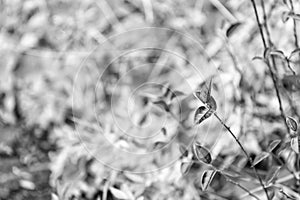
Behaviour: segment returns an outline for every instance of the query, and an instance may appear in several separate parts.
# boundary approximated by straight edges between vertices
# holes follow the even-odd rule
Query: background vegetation
[[[299,118],[299,51],[298,24],[300,8],[299,2],[294,0],[227,0],[189,0],[108,0],[51,0],[1,0],[0,5],[0,127],[0,199],[104,199],[260,199],[299,199],[300,171],[298,122]]]

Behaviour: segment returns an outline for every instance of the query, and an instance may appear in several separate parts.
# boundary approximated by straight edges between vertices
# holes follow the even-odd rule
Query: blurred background
[[[284,145],[290,139],[279,109],[278,102],[271,76],[263,57],[274,56],[276,77],[285,114],[298,120],[299,60],[297,38],[297,26],[299,2],[275,0],[257,1],[257,7],[262,24],[267,23],[264,33],[269,36],[267,40],[268,50],[263,46],[252,5],[250,0],[84,0],[0,0],[0,178],[0,199],[20,200],[25,199],[50,199],[54,200],[77,199],[105,200],[114,199],[243,199],[253,199],[239,184],[250,190],[260,187],[239,147],[217,120],[211,117],[198,126],[194,126],[194,112],[202,103],[192,93],[212,79],[212,95],[216,101],[218,114],[241,141],[252,158],[266,150],[273,140],[279,141],[282,148],[278,157],[283,163],[270,158],[262,161],[257,167],[260,174],[265,177],[273,166],[280,166],[276,172],[276,178],[289,177],[297,172],[297,153]],[[201,174],[212,167],[200,162],[192,162],[193,157],[190,148],[193,141],[198,141],[209,150],[214,161],[213,167],[230,171],[233,183],[217,172],[207,191],[203,191]],[[299,191],[290,177],[283,193],[275,188],[274,199],[283,199],[290,195],[295,196]],[[188,154],[184,156],[179,146],[186,146]],[[266,198],[259,190],[257,196],[261,199]],[[287,56],[291,61],[286,63]]]

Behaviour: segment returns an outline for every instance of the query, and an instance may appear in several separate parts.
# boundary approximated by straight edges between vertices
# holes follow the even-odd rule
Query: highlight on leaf
[[[195,156],[198,160],[207,164],[210,164],[212,162],[212,158],[210,153],[207,149],[197,142],[196,141],[193,145],[193,152]]]
[[[286,119],[287,124],[290,129],[295,132],[297,131],[298,125],[296,121],[296,120],[291,117],[288,116]]]
[[[281,168],[281,166],[273,166],[269,171],[266,176],[265,181],[267,186],[274,182],[276,179],[278,175]]]
[[[194,162],[182,162],[181,165],[181,169],[180,167],[182,175],[184,175],[188,174],[188,173],[190,170],[193,163]]]
[[[296,137],[291,138],[291,142],[290,143],[291,147],[294,151],[295,152],[298,154],[299,154],[299,137],[298,136]]]
[[[200,183],[202,191],[206,191],[209,186],[211,183],[216,173],[216,171],[214,170],[206,170],[202,173],[201,177],[201,181]]]
[[[255,157],[254,161],[253,162],[252,167],[256,166],[256,165],[269,156],[269,153],[267,152],[262,152],[262,153]]]

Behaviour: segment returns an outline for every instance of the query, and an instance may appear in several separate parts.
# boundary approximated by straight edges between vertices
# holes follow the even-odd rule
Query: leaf
[[[188,174],[189,170],[190,170],[193,163],[194,162],[182,162],[181,165],[181,171],[182,175],[184,175]]]
[[[199,124],[204,121],[204,120],[209,118],[215,111],[214,110],[210,108],[211,109],[207,109],[209,110],[197,121],[196,120],[196,124]]]
[[[283,86],[287,89],[293,91],[297,90],[295,89],[300,89],[300,76],[298,75],[285,75],[282,80]]]
[[[233,24],[227,29],[226,34],[226,36],[229,37],[233,34],[232,33],[242,24],[239,22]]]
[[[292,149],[298,154],[299,154],[299,137],[294,137],[291,139],[291,143],[290,144]]]
[[[169,106],[166,102],[162,100],[157,100],[159,101],[155,101],[152,103],[161,107],[167,112],[171,111],[170,110]]]
[[[216,171],[214,170],[205,170],[202,174],[201,179],[201,183],[200,181],[201,187],[201,189],[204,191],[206,191],[208,187],[212,181],[216,173]]]
[[[269,156],[269,153],[267,152],[262,152],[262,153],[255,157],[255,158],[253,162],[252,167],[253,167]]]
[[[206,148],[202,146],[197,142],[196,141],[193,145],[193,152],[194,154],[198,160],[207,164],[210,164],[212,162],[212,158],[210,153]]]
[[[211,96],[208,101],[207,104],[211,110],[216,111],[217,107],[217,105],[215,99]]]
[[[268,147],[270,153],[271,152],[281,143],[281,140],[275,140],[271,142]]]
[[[187,157],[188,155],[188,149],[182,144],[180,144],[179,149],[180,152],[182,157]]]
[[[201,106],[195,111],[194,118],[194,122],[196,123],[201,119],[201,115],[207,110],[208,110],[205,106]]]
[[[110,187],[109,189],[113,196],[117,198],[118,199],[129,199],[129,196],[128,198],[127,194],[120,190],[113,187]]]
[[[281,166],[273,166],[269,171],[267,174],[265,179],[266,185],[267,186],[275,181],[278,175],[281,168]]]
[[[289,12],[283,12],[281,16],[283,22],[285,23],[289,18]]]
[[[202,103],[206,104],[209,100],[211,96],[211,91],[212,79],[211,78],[209,84],[208,88],[206,82],[202,83],[199,87],[200,89],[194,93],[195,97],[199,99]]]
[[[298,125],[296,121],[296,120],[291,117],[287,116],[289,117],[286,117],[286,122],[288,126],[292,131],[296,132],[297,130]]]
[[[253,60],[260,60],[264,61],[264,58],[260,56],[256,56],[251,59]]]

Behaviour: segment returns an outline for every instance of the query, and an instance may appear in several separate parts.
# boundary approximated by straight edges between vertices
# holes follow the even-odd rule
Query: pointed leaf
[[[194,118],[194,122],[197,123],[200,119],[201,117],[207,109],[205,106],[201,106],[195,111]]]
[[[210,164],[212,162],[212,158],[210,152],[204,147],[199,144],[200,143],[195,142],[193,145],[193,152],[196,157],[198,160],[207,164]]]
[[[265,181],[267,186],[275,181],[278,175],[281,168],[281,166],[273,166],[269,171],[266,176]]]
[[[113,196],[117,198],[118,199],[129,199],[128,195],[124,192],[120,190],[113,187],[110,187],[109,189]]]
[[[211,110],[216,111],[217,107],[217,105],[215,99],[211,96],[208,101],[207,104],[210,109],[211,107]]]
[[[203,191],[206,191],[208,187],[212,181],[216,173],[216,171],[214,170],[205,170],[202,175],[201,178],[201,187]]]
[[[281,143],[281,140],[277,139],[279,140],[275,140],[270,143],[268,147],[270,153],[271,152]]]
[[[181,165],[181,171],[182,175],[184,175],[188,174],[189,170],[190,170],[193,163],[194,162],[182,162]]]
[[[233,24],[227,29],[226,34],[226,36],[229,37],[233,34],[232,33],[242,24],[239,22]]]
[[[197,122],[196,120],[196,124],[199,124],[204,121],[204,120],[209,118],[215,111],[210,108]]]
[[[287,124],[288,126],[291,130],[296,132],[297,130],[298,125],[296,121],[296,120],[291,117],[288,116],[286,119]]]
[[[267,152],[262,152],[262,153],[255,157],[255,158],[252,165],[253,167],[269,156],[269,153]]]
[[[299,154],[299,137],[294,137],[291,139],[291,143],[290,144],[292,149],[298,154]]]

